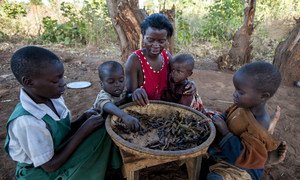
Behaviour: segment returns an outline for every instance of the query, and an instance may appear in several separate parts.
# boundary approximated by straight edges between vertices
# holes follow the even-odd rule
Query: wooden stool
[[[121,150],[121,153],[124,165],[123,166],[123,174],[127,179],[128,180],[139,180],[139,170],[149,167],[150,167],[162,164],[169,162],[176,161],[178,160],[178,157],[172,157],[158,158],[146,156],[137,156],[133,154]],[[201,168],[202,156],[197,156],[199,157],[194,157],[192,158],[188,157],[184,159],[181,159],[182,162],[186,164],[189,180],[198,180]]]

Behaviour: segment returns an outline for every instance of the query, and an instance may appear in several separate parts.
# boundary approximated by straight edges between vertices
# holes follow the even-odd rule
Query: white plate
[[[79,81],[77,82],[72,82],[67,84],[67,87],[73,89],[77,89],[86,88],[92,85],[91,84],[91,83],[87,81]]]

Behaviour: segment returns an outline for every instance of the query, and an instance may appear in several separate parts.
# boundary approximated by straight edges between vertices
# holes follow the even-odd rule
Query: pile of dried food
[[[140,122],[142,126],[138,132],[132,132],[124,126],[122,122],[117,121],[113,127],[113,130],[120,136],[124,139],[130,142],[147,148],[168,151],[172,151],[189,149],[198,146],[204,142],[208,138],[210,134],[210,130],[207,118],[201,120],[197,119],[192,116],[181,117],[178,111],[169,115],[167,118],[158,116],[150,116],[146,114],[142,114],[134,111],[128,110],[129,114],[137,118]]]

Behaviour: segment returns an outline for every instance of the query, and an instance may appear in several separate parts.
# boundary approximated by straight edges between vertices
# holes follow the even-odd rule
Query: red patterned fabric
[[[163,63],[162,68],[158,71],[153,70],[152,68],[145,57],[142,50],[138,50],[134,52],[139,58],[141,65],[144,77],[144,81],[142,86],[145,90],[148,96],[149,101],[150,100],[160,100],[162,96],[163,92],[163,91],[167,89],[167,82],[169,63],[169,58],[165,49],[164,49],[161,54],[163,58]]]

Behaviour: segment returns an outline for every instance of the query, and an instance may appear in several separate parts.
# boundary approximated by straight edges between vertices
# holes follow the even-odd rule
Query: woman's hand
[[[145,89],[141,88],[137,88],[132,94],[132,101],[136,102],[137,104],[141,106],[145,106],[149,104],[149,100],[146,92]]]
[[[190,95],[192,95],[196,93],[196,86],[194,82],[195,81],[188,81],[188,83],[185,87],[185,90],[183,94]]]
[[[224,119],[221,115],[217,114],[218,115],[214,115],[212,118],[212,120],[218,131],[224,136],[228,133],[229,133],[229,131],[226,123]]]
[[[122,119],[125,125],[132,130],[137,131],[139,130],[141,126],[139,120],[136,118],[127,114],[126,116],[122,117]]]

